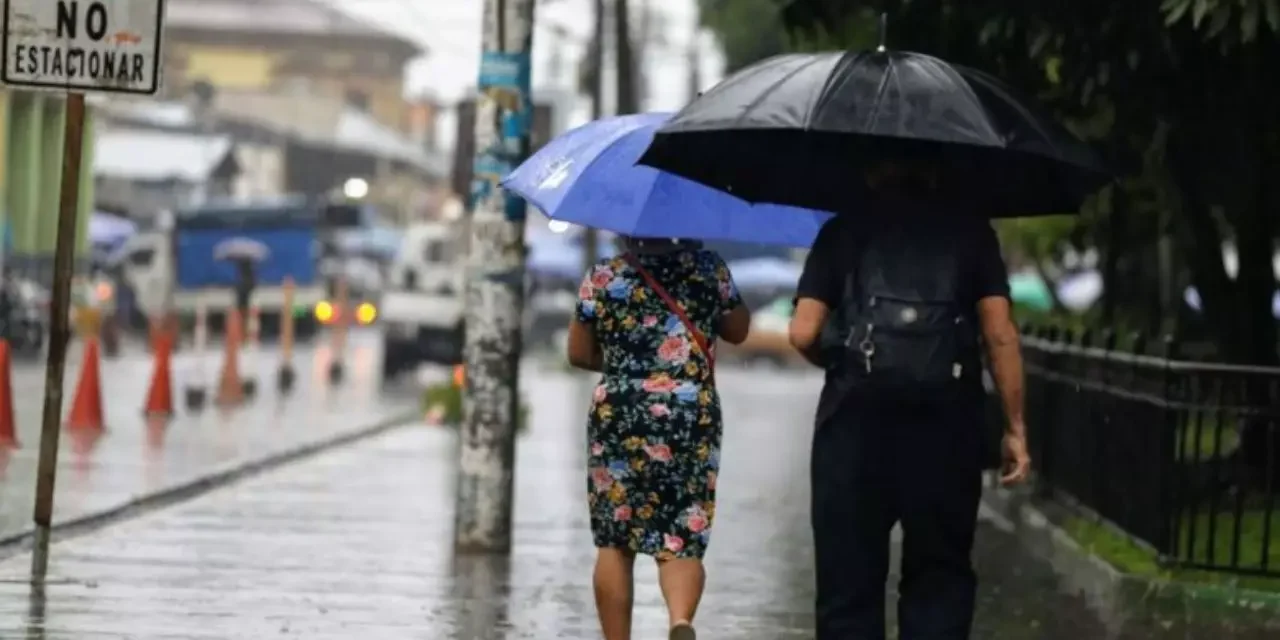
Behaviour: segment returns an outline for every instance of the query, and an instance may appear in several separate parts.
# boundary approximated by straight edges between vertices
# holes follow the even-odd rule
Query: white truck
[[[450,365],[461,364],[464,332],[465,254],[465,222],[426,222],[411,225],[406,229],[399,253],[393,261],[383,290],[379,312],[379,320],[384,330],[383,379],[390,379],[423,363]]]

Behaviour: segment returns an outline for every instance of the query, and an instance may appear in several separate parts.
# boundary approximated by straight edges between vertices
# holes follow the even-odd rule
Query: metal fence
[[[1122,530],[1153,553],[1163,565],[1280,577],[1280,512],[1275,494],[1280,476],[1280,369],[1180,360],[1176,341],[1165,337],[1152,346],[1142,335],[1126,336],[1120,349],[1116,335],[1066,332],[1051,328],[1024,327],[1023,340],[1027,371],[1028,441],[1037,470],[1036,487]]]

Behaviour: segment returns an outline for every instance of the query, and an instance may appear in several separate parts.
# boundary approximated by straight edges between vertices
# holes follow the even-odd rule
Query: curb
[[[408,412],[403,415],[381,421],[373,425],[332,436],[328,438],[295,446],[262,458],[232,462],[199,477],[144,495],[132,498],[119,505],[67,520],[54,522],[51,528],[51,542],[56,542],[93,532],[104,527],[200,496],[213,490],[224,487],[305,459],[403,427],[420,425],[415,412]],[[25,531],[0,538],[0,561],[31,551],[35,534],[34,526]]]
[[[1130,620],[1147,621],[1173,621],[1192,624],[1198,629],[1238,633],[1242,631],[1280,632],[1280,594],[1223,585],[1201,584],[1125,573],[1082,547],[1057,523],[1064,522],[1065,510],[1051,502],[1036,500],[1025,490],[1012,491],[1001,488],[989,488],[984,491],[982,503],[1010,523],[1020,542],[1051,565],[1062,581],[1062,590],[1081,594],[1089,604],[1115,632],[1120,632]]]

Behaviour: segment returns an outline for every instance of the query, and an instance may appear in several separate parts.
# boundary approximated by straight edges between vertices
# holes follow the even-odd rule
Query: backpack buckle
[[[868,323],[866,333],[863,339],[859,342],[858,347],[859,351],[863,354],[864,358],[865,369],[868,374],[872,372],[872,359],[875,353],[876,348],[874,342],[872,342],[872,337],[874,326]]]

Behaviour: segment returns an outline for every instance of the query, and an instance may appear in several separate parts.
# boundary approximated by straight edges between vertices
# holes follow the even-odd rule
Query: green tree
[[[890,16],[890,47],[924,51],[994,72],[1028,94],[1038,97],[1078,132],[1093,140],[1106,158],[1129,177],[1112,195],[1112,209],[1134,216],[1139,204],[1157,203],[1154,220],[1115,220],[1159,233],[1172,232],[1189,267],[1190,279],[1201,293],[1208,325],[1221,352],[1234,361],[1276,365],[1276,325],[1269,312],[1275,283],[1271,265],[1280,195],[1280,182],[1266,180],[1276,170],[1280,97],[1266,88],[1270,74],[1264,61],[1280,59],[1276,35],[1280,22],[1277,0],[1168,0],[1159,6],[1097,0],[1073,3],[1032,3],[1013,0],[952,0],[941,4],[902,0],[884,0],[853,5],[839,0],[796,0],[782,14],[792,31],[817,35],[846,32],[848,23],[866,23],[868,11],[887,11]],[[1224,241],[1234,242],[1239,256],[1239,275],[1232,281],[1223,269],[1220,248]]]
[[[698,0],[701,24],[715,34],[725,56],[727,72],[732,72],[744,66],[785,51],[787,47],[787,35],[785,30],[780,28],[778,19],[781,8],[781,0]]]

